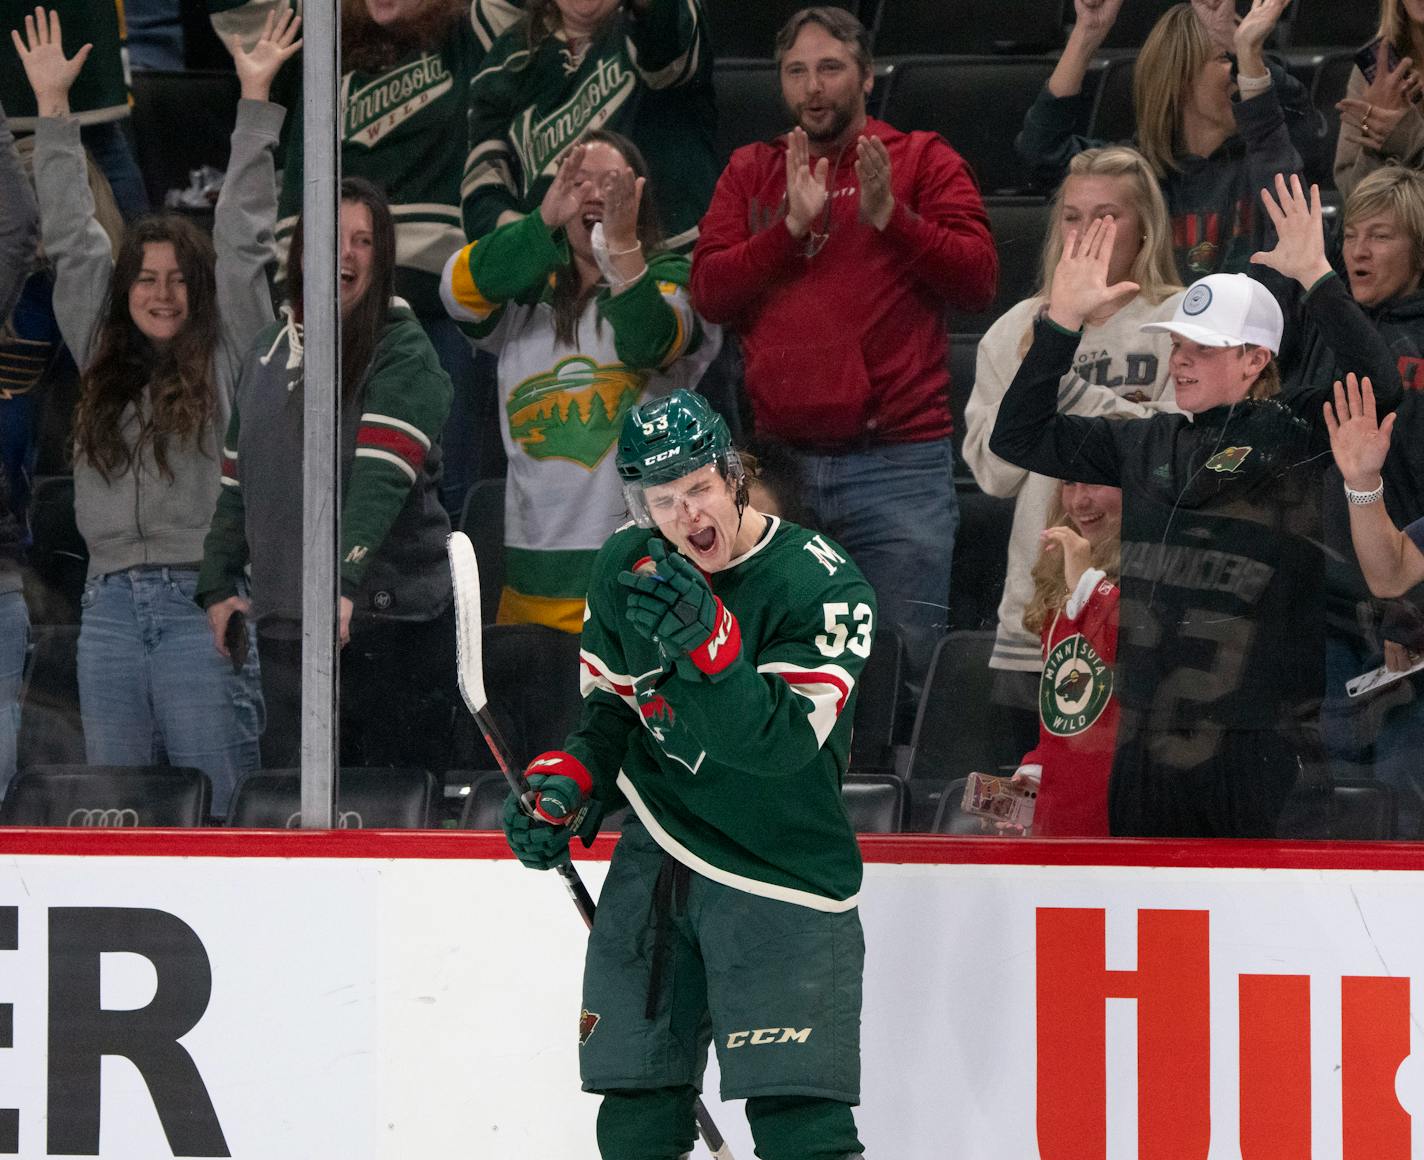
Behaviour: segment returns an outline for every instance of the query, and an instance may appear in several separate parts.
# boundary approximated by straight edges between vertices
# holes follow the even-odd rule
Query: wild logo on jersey
[[[1100,658],[1085,635],[1075,634],[1058,643],[1047,656],[1040,688],[1040,716],[1045,729],[1055,736],[1066,737],[1083,732],[1097,720],[1110,700],[1113,683],[1112,669]]]
[[[602,127],[631,96],[635,88],[635,74],[618,58],[600,58],[590,75],[562,105],[536,120],[532,109],[515,123],[511,134],[523,171],[526,190],[548,171],[549,176],[554,172],[554,163],[564,150],[586,131]]]
[[[593,470],[614,446],[625,415],[642,392],[646,376],[617,364],[605,367],[584,356],[572,356],[560,361],[552,371],[541,373],[520,383],[511,393],[506,405],[512,438],[532,459],[566,459]]]
[[[665,670],[658,669],[634,678],[634,688],[642,722],[668,756],[683,765],[692,773],[697,773],[705,757],[705,752],[699,743],[678,726],[675,712],[657,689]]]
[[[344,140],[356,144],[373,147],[426,106],[452,90],[453,76],[439,55],[426,54],[379,77],[344,95]],[[343,87],[350,88],[355,74],[347,74],[343,80]]]

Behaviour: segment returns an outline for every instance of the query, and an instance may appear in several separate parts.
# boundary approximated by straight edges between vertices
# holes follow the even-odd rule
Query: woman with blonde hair
[[[1262,47],[1280,18],[1288,0],[1254,0],[1248,14],[1237,24],[1231,0],[1197,0],[1174,5],[1159,19],[1138,54],[1134,68],[1135,144],[1147,160],[1161,185],[1171,219],[1175,262],[1183,283],[1213,272],[1245,272],[1251,253],[1270,247],[1270,222],[1258,199],[1275,174],[1298,172],[1303,164],[1288,131],[1286,110],[1309,109],[1303,88],[1279,67],[1266,64]],[[1074,133],[1088,112],[1083,83],[1093,59],[1116,19],[1123,0],[1074,0],[1078,18],[1054,72],[1027,115],[1015,147],[1038,181],[1049,185],[1062,177],[1075,153],[1104,143]]]
[[[1032,569],[1033,595],[1023,615],[1023,628],[1040,636],[1044,667],[1038,696],[1039,732],[1037,745],[1020,761],[1013,779],[1038,785],[1032,831],[1038,836],[1108,837],[1108,784],[1117,736],[1118,706],[1114,694],[1113,671],[1117,647],[1122,494],[1119,488],[1064,481],[1057,487],[1049,525],[1040,535],[1041,549]]]
[[[1360,50],[1348,82],[1346,96],[1336,106],[1341,115],[1334,165],[1335,186],[1348,197],[1363,178],[1393,160],[1414,169],[1424,165],[1424,111],[1420,105],[1421,91],[1416,62],[1424,59],[1424,0],[1381,0],[1379,28],[1375,39]]]
[[[1005,312],[980,341],[974,386],[967,408],[963,454],[981,488],[989,494],[1016,499],[1005,581],[992,657],[995,736],[1003,741],[997,762],[1009,765],[1034,744],[1038,729],[1038,681],[1043,662],[1037,632],[1025,629],[1022,616],[1034,590],[1030,572],[1056,494],[1057,480],[1015,467],[990,452],[988,445],[1001,401],[1031,342],[1033,323],[1043,309],[1068,231],[1083,232],[1091,222],[1110,215],[1120,223],[1112,258],[1112,282],[1132,281],[1141,288],[1133,298],[1090,320],[1080,341],[1074,367],[1060,382],[1059,410],[1069,414],[1140,418],[1171,407],[1173,394],[1167,366],[1170,341],[1166,335],[1141,333],[1141,324],[1171,317],[1179,297],[1167,211],[1159,184],[1145,157],[1129,147],[1111,146],[1078,153],[1054,198],[1050,230],[1044,246],[1043,279],[1039,292]]]

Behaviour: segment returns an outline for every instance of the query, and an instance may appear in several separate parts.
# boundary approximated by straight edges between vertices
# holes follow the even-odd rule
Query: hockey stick
[[[448,537],[447,550],[451,569],[457,630],[457,675],[460,691],[503,775],[528,815],[534,817],[534,795],[521,769],[516,766],[510,749],[489,710],[483,675],[481,594],[477,560],[470,540],[463,532],[455,531]],[[596,907],[576,868],[567,861],[556,867],[586,926],[592,928]],[[698,1130],[714,1160],[736,1160],[699,1096],[695,1103],[694,1110]]]

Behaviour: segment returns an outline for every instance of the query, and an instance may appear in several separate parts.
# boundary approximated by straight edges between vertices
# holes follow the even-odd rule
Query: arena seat
[[[471,539],[480,571],[482,622],[487,625],[495,623],[504,577],[504,509],[505,481],[503,477],[477,480],[466,493],[458,527]]]
[[[436,778],[426,770],[413,768],[346,767],[339,770],[337,829],[418,829],[431,827],[437,795]],[[234,827],[272,829],[299,829],[302,802],[299,769],[253,771],[243,779],[236,790],[226,824]]]
[[[1123,5],[1118,16],[1103,45],[1104,49],[1139,49],[1156,23],[1165,12],[1176,5],[1180,0],[1133,0]],[[1073,5],[1066,5],[1065,16],[1072,16]]]
[[[137,158],[151,205],[162,208],[168,189],[188,187],[190,171],[206,165],[225,171],[240,88],[235,72],[228,71],[132,71],[132,122]]]
[[[902,681],[903,641],[894,626],[882,622],[876,630],[874,646],[861,672],[854,715],[849,768],[853,771],[884,770],[894,766],[892,744]]]
[[[35,625],[31,631],[31,649],[21,696],[21,721],[17,745],[17,765],[22,770],[36,765],[81,764],[87,759],[79,707],[77,664],[78,624],[70,625]]]
[[[1307,178],[1325,189],[1333,190],[1335,185],[1333,169],[1335,152],[1340,126],[1340,114],[1334,105],[1346,95],[1349,78],[1355,66],[1352,53],[1333,54],[1324,58],[1317,66],[1311,88],[1311,107],[1324,122],[1316,141],[1303,159]]]
[[[0,807],[0,826],[135,827],[142,826],[195,827],[206,823],[210,798],[210,785],[206,774],[193,768],[156,765],[144,766],[33,765],[21,771],[12,782]]]
[[[975,815],[964,813],[960,808],[968,778],[960,777],[948,783],[941,793],[931,832],[942,835],[959,835],[982,836],[988,833]]]
[[[740,58],[772,59],[776,35],[787,19],[805,5],[796,0],[756,0],[755,4],[742,0],[704,0],[703,5],[711,32],[711,37],[717,59]],[[843,8],[862,17],[868,23],[875,0],[827,0],[833,6]]]
[[[546,750],[561,748],[568,733],[576,726],[581,713],[579,637],[538,624],[486,625],[483,635],[483,668],[490,710],[516,763],[524,763]],[[470,714],[461,712],[456,719],[452,766],[458,769],[485,771],[499,768]]]
[[[992,496],[981,491],[971,480],[956,487],[960,518],[952,567],[948,625],[951,631],[993,630],[997,623],[997,608],[1002,595],[1006,569],[1008,543],[1012,525],[1015,499]]]
[[[750,143],[769,140],[791,128],[791,118],[782,100],[778,69],[771,60],[734,60],[717,60],[714,66],[713,77],[718,113],[716,148],[719,163],[724,166],[735,149]]]
[[[1062,0],[885,0],[876,23],[874,45],[878,57],[922,53],[965,54],[1044,52],[1057,49],[1062,43]]]
[[[1283,21],[1280,31],[1283,39],[1292,47],[1311,46],[1338,46],[1356,48],[1368,42],[1376,33],[1379,21],[1379,5],[1358,0],[1295,0]]]
[[[950,319],[950,329],[956,332],[983,331],[1008,309],[1035,292],[1039,284],[1043,244],[1050,227],[1050,205],[1041,197],[991,196],[983,199],[999,259],[999,278],[995,299],[984,313],[976,314],[953,310]]]
[[[965,56],[911,58],[898,62],[890,80],[884,108],[884,119],[900,130],[928,130],[941,133],[972,167],[984,194],[1022,192],[1030,185],[1012,145],[1027,112],[1055,65],[1050,57],[1003,57]]]
[[[1369,778],[1359,779],[1336,778],[1319,784],[1301,784],[1292,793],[1279,823],[1278,836],[1283,839],[1311,839],[1357,841],[1389,840],[1396,837],[1397,803],[1394,789],[1386,783]]]
[[[892,773],[868,774],[849,773],[845,776],[842,787],[842,795],[854,829],[858,833],[898,833],[903,831],[907,815],[908,795],[904,783]]]
[[[1135,56],[1130,54],[1112,57],[1105,62],[1093,101],[1086,134],[1091,139],[1112,142],[1130,142],[1135,135],[1136,127],[1132,85]]]
[[[44,592],[44,597],[32,611],[32,622],[77,624],[80,614],[80,604],[89,558],[87,545],[78,529],[75,514],[74,481],[71,475],[36,476],[32,486],[29,517],[33,540],[28,560]]]
[[[910,780],[926,778],[945,782],[966,776],[971,770],[992,770],[994,747],[989,726],[989,671],[987,665],[994,642],[994,630],[953,630],[940,640],[931,662],[914,727],[908,773]]]

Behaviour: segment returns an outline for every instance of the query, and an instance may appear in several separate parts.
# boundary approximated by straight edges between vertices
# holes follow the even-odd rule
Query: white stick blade
[[[457,672],[460,691],[471,713],[478,713],[487,705],[482,664],[482,615],[480,580],[477,560],[471,541],[462,531],[451,532],[446,543],[451,571],[457,631]]]

